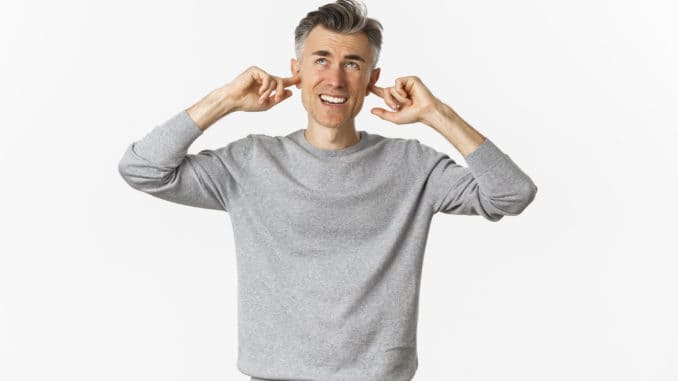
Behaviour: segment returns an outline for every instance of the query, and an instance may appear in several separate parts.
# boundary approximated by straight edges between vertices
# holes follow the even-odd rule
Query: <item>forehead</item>
[[[310,32],[304,44],[304,54],[309,54],[312,52],[320,49],[340,52],[342,54],[358,54],[366,58],[371,56],[371,50],[369,40],[365,33],[343,34],[334,32],[329,30],[322,25],[317,25]]]

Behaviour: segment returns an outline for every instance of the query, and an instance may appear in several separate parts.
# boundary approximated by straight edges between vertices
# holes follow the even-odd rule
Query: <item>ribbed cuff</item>
[[[136,143],[134,148],[136,153],[140,156],[152,162],[159,164],[175,166],[179,164],[187,152],[189,147],[204,131],[199,129],[197,125],[190,117],[186,111],[183,110],[161,124],[152,129],[147,135]]]
[[[179,135],[186,134],[184,138],[194,140],[203,133],[204,133],[190,116],[186,110],[183,110],[171,118],[169,123],[179,130]]]
[[[469,168],[474,174],[479,175],[484,173],[489,170],[500,161],[506,160],[506,155],[487,137],[484,142],[472,152],[464,158]]]

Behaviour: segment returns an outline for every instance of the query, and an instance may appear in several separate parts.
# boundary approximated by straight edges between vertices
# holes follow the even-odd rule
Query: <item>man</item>
[[[538,187],[517,165],[495,145],[461,119],[450,107],[432,95],[417,76],[398,78],[393,87],[376,86],[380,71],[376,66],[381,42],[381,24],[367,17],[360,3],[340,0],[309,13],[295,30],[296,58],[291,60],[291,77],[276,77],[255,66],[157,127],[139,141],[131,144],[120,162],[120,173],[132,187],[172,202],[229,212],[232,222],[237,255],[239,344],[238,368],[254,380],[411,380],[417,368],[416,333],[421,266],[430,223],[434,213],[478,215],[495,222],[506,216],[519,214],[533,201]],[[235,111],[265,111],[292,96],[291,86],[301,89],[302,103],[308,114],[308,126],[280,137],[252,133],[219,149],[187,154],[188,146],[214,122]],[[468,169],[415,139],[389,138],[355,129],[355,118],[370,92],[384,99],[393,111],[375,108],[372,113],[395,124],[421,123],[438,131],[466,158]]]

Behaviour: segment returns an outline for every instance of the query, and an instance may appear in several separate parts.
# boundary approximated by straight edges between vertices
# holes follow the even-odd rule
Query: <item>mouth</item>
[[[324,94],[321,94],[318,96],[322,103],[329,106],[340,106],[344,105],[347,101],[349,97],[341,96],[332,96]]]

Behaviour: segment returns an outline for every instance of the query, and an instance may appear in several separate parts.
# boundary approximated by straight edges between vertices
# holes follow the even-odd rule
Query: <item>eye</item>
[[[351,62],[347,63],[350,65],[353,64],[354,66],[354,68],[358,69],[361,67],[355,62]]]
[[[323,60],[324,62],[325,58],[319,58],[315,60],[315,63],[318,63],[318,61]]]

